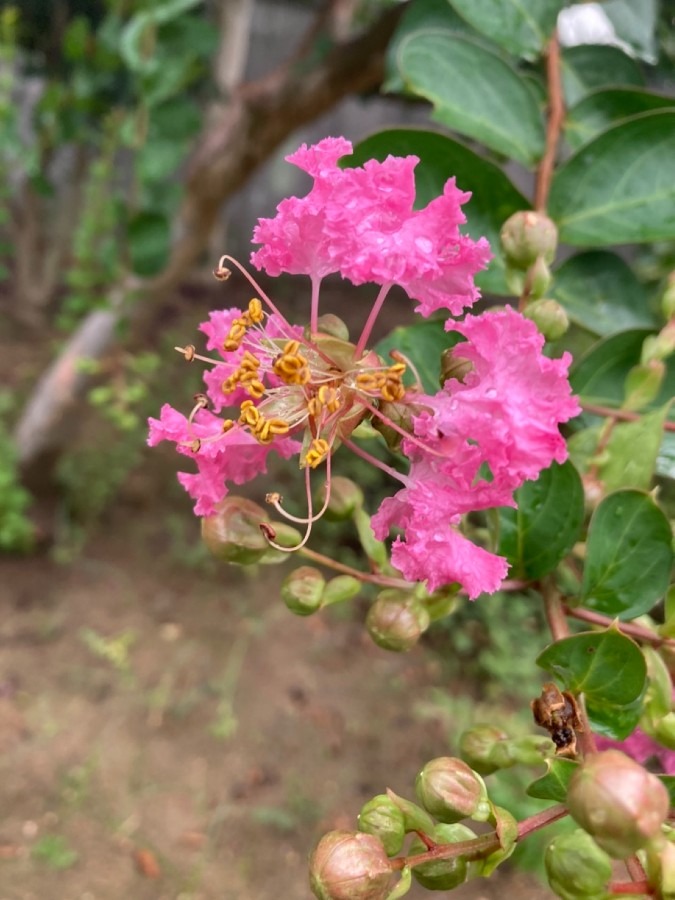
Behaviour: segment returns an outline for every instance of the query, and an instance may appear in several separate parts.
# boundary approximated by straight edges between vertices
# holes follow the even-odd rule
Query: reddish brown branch
[[[642,417],[640,413],[627,410],[613,408],[591,403],[583,402],[581,405],[584,411],[597,415],[629,422],[638,421]],[[665,422],[663,426],[665,431],[675,432],[675,422]]]
[[[549,43],[547,55],[547,81],[549,102],[546,135],[545,151],[537,171],[535,195],[535,207],[537,211],[545,212],[552,180],[559,140],[565,113],[561,75],[560,54],[560,47],[557,31],[554,31]]]
[[[675,640],[664,638],[644,627],[633,623],[626,623],[618,622],[618,628],[622,633],[657,647],[665,645],[675,649]],[[615,620],[611,618],[581,607],[577,608],[564,606],[564,610],[567,615],[577,619],[604,627],[611,625]]]

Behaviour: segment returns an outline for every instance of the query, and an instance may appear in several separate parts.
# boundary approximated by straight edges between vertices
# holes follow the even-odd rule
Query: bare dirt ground
[[[407,656],[391,655],[370,644],[361,624],[351,619],[297,618],[288,613],[276,594],[280,569],[264,570],[256,577],[232,567],[198,575],[168,554],[161,526],[153,533],[129,520],[129,510],[118,510],[101,535],[69,566],[44,558],[2,562],[0,573],[0,900],[303,900],[310,897],[306,871],[307,851],[324,830],[353,827],[360,804],[387,785],[410,797],[415,771],[426,759],[446,752],[446,738],[439,724],[415,717],[414,701],[439,680],[439,664],[421,648]],[[457,897],[480,897],[525,896],[527,882],[519,876],[468,885]]]

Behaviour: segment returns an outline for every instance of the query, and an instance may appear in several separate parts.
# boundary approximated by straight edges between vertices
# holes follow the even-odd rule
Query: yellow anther
[[[234,427],[235,423],[232,419],[225,419],[222,423],[222,432],[227,433]]]
[[[201,446],[201,442],[198,438],[189,443],[190,450],[195,453],[196,453],[200,450]]]
[[[305,464],[312,468],[316,468],[328,455],[330,451],[330,447],[327,441],[321,438],[319,438],[312,440],[310,447],[305,456]]]
[[[307,403],[307,409],[310,416],[317,418],[320,414],[322,410],[322,405],[317,396],[313,396]]]
[[[273,438],[268,421],[262,419],[253,430],[253,435],[259,442],[263,444],[271,442]]]
[[[383,382],[383,376],[379,373],[369,373],[358,373],[355,380],[357,387],[365,391],[375,391],[379,390]]]
[[[256,371],[260,366],[260,360],[254,355],[247,350],[242,355],[241,366],[242,371]]]
[[[273,418],[266,420],[272,435],[280,435],[287,434],[290,430],[290,424],[281,418]]]
[[[263,321],[264,317],[262,302],[257,298],[253,298],[249,301],[248,308],[248,313],[252,322],[253,323],[258,324]]]
[[[407,367],[405,363],[401,362],[396,362],[398,363],[393,364],[388,368],[387,373],[393,376],[402,376],[405,372]]]
[[[228,335],[225,340],[223,346],[226,351],[232,351],[238,349],[246,333],[246,323],[240,318],[234,320],[230,328]]]
[[[250,400],[246,400],[241,403],[239,422],[242,424],[247,425],[252,428],[256,427],[261,418],[259,411]]]
[[[242,379],[242,383],[246,390],[253,398],[258,399],[262,398],[265,392],[265,386],[260,380],[256,379],[250,380],[246,379]]]
[[[275,373],[285,383],[291,385],[303,385],[309,382],[311,375],[306,358],[298,352],[299,348],[299,341],[291,341],[286,344],[284,352],[275,359],[273,365],[273,369]]]
[[[292,340],[287,342],[283,349],[283,353],[285,356],[290,355],[297,355],[301,344],[296,340]]]
[[[223,393],[228,394],[233,392],[239,384],[240,375],[240,371],[238,368],[222,382],[221,389]]]
[[[319,388],[318,395],[318,399],[322,405],[326,407],[330,413],[335,413],[340,407],[341,403],[336,389],[328,385],[323,385]]]
[[[403,399],[406,393],[405,388],[399,381],[387,381],[382,385],[380,393],[383,399],[388,402],[395,402]]]
[[[183,348],[174,348],[183,354],[186,361],[190,362],[194,361],[196,349],[194,345],[188,345]]]

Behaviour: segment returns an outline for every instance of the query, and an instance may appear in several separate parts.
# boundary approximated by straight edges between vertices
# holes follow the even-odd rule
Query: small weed
[[[45,835],[37,840],[32,848],[31,854],[34,859],[56,870],[64,870],[73,866],[77,861],[78,855],[68,844],[65,838],[59,835]]]
[[[129,686],[133,686],[134,680],[129,651],[137,639],[136,633],[131,630],[126,630],[114,637],[106,638],[92,629],[86,628],[80,631],[80,639],[90,651],[99,658],[111,664],[122,677],[123,681]]]

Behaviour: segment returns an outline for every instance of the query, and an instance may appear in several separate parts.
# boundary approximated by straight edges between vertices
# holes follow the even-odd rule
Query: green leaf
[[[579,475],[570,461],[563,464],[554,463],[542,473],[537,481],[527,481],[515,494],[518,509],[504,508],[499,510],[500,526],[499,554],[507,557],[512,568],[511,577],[531,579],[537,579],[552,571],[560,561],[571,549],[578,537],[584,518],[584,496],[582,483]]]
[[[564,0],[449,0],[458,13],[477,30],[505,48],[509,52],[532,61],[541,54],[556,24],[558,13],[565,4]]]
[[[568,112],[565,124],[565,137],[574,151],[603,131],[622,120],[647,112],[675,107],[675,98],[649,92],[636,88],[612,88],[605,90],[599,90],[587,95]]]
[[[411,34],[400,46],[397,57],[398,68],[409,90],[428,99],[434,106],[433,118],[454,130],[482,142],[488,147],[528,166],[534,166],[544,152],[544,126],[536,98],[529,86],[503,58],[477,41],[452,32],[428,29]]]
[[[579,765],[577,762],[560,758],[545,761],[548,768],[547,774],[532,782],[526,789],[527,795],[538,799],[549,800],[560,803],[565,801],[570,780]]]
[[[658,5],[657,0],[642,0],[638,3],[633,0],[607,0],[603,4],[603,10],[611,21],[618,37],[632,46],[642,58],[652,63],[657,62],[657,55],[655,41],[655,34],[658,18]]]
[[[370,158],[384,160],[388,154],[404,155],[413,154],[420,158],[415,174],[417,192],[416,206],[423,206],[442,194],[444,185],[448,178],[456,175],[458,188],[472,192],[471,200],[463,207],[468,223],[462,228],[473,238],[486,237],[495,255],[487,270],[476,275],[476,283],[484,291],[502,296],[510,295],[504,276],[505,264],[500,252],[499,232],[504,221],[515,212],[530,207],[529,202],[514,186],[502,170],[461,143],[443,135],[423,129],[389,129],[377,133],[358,144],[352,157],[348,158],[348,165],[361,165]]]
[[[612,244],[675,239],[675,111],[666,110],[643,114],[616,125],[587,144],[556,172],[550,194],[549,213],[558,225],[561,241],[582,246],[604,246]]]
[[[445,332],[443,320],[432,319],[425,321],[421,321],[409,326],[399,326],[392,331],[381,341],[375,347],[377,353],[385,360],[389,360],[389,351],[396,348],[413,362],[418,371],[425,391],[434,395],[440,388],[440,368],[442,352],[458,343],[463,338],[456,332]],[[406,372],[406,382],[410,384],[414,376],[411,372]]]
[[[656,321],[649,307],[649,292],[637,278],[626,262],[619,255],[606,251],[587,251],[571,257],[554,272],[554,281],[550,294],[564,306],[571,320],[594,334],[607,335],[630,328],[656,326]]]
[[[659,452],[663,439],[664,425],[671,404],[666,404],[659,409],[641,416],[637,421],[617,423],[613,429],[598,468],[598,473],[606,491],[611,492],[623,488],[632,488],[645,491],[650,487],[656,469]],[[635,452],[639,446],[639,453]]]
[[[119,43],[119,51],[127,66],[132,72],[145,73],[156,69],[158,64],[157,59],[150,53],[145,45],[147,35],[152,33],[152,29],[159,25],[165,24],[180,16],[201,3],[201,0],[165,0],[154,8],[136,13],[129,21],[121,32]]]
[[[149,211],[137,213],[130,221],[127,232],[132,268],[135,273],[144,276],[152,276],[162,269],[168,256],[170,243],[170,228],[168,220],[165,216]]]
[[[432,29],[449,30],[476,36],[475,32],[454,11],[450,6],[447,0],[417,0],[407,7],[393,36],[388,45],[386,57],[386,76],[382,90],[389,93],[405,91],[405,84],[397,68],[397,55],[400,44],[411,34],[422,29]]]
[[[575,694],[584,693],[587,710],[593,727],[605,735],[621,739],[632,731],[639,717],[640,705],[647,683],[647,669],[645,660],[638,646],[615,627],[599,632],[584,632],[553,643],[537,658],[537,664],[561,679],[566,689]]]
[[[566,105],[571,108],[590,92],[612,85],[644,86],[645,82],[641,71],[635,60],[614,46],[586,44],[564,49],[562,53],[562,79]]]
[[[582,600],[585,606],[609,616],[630,619],[648,612],[667,589],[673,557],[671,528],[665,515],[648,494],[632,490],[622,490],[605,497],[595,510],[589,528],[582,591]]]

